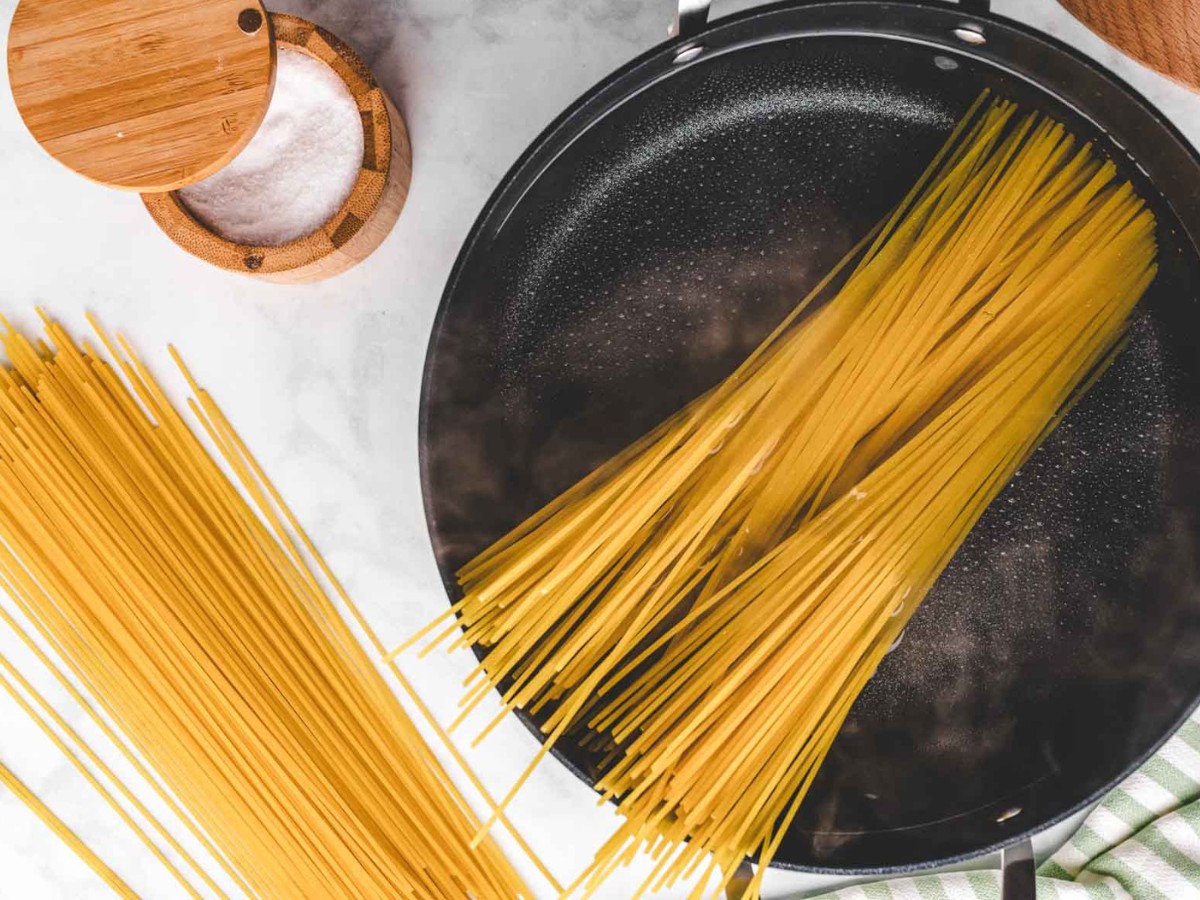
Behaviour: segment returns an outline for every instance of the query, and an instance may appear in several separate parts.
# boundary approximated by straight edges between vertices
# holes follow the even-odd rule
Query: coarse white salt
[[[275,89],[264,121],[250,142],[231,163],[204,180],[177,192],[186,207],[206,226],[231,241],[258,246],[279,246],[312,234],[328,222],[351,194],[362,167],[364,148],[363,125],[355,99],[341,78],[326,64],[298,50],[279,47]]]

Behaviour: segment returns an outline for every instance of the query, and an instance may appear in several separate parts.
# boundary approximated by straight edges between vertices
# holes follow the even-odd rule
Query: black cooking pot
[[[1063,43],[988,12],[987,2],[787,2],[706,25],[707,2],[684,0],[679,35],[608,77],[552,124],[510,171],[473,227],[449,280],[432,337],[422,398],[422,474],[430,532],[449,595],[458,599],[453,570],[604,460],[729,373],[809,288],[903,195],[983,87],[1056,117],[1113,158],[1149,201],[1159,219],[1160,275],[1140,309],[1128,349],[987,512],[856,705],[776,858],[779,866],[838,874],[891,873],[947,864],[1013,844],[1092,803],[1149,756],[1194,708],[1200,687],[1200,161],[1178,132],[1135,91]],[[589,783],[597,761],[568,741],[555,754]]]

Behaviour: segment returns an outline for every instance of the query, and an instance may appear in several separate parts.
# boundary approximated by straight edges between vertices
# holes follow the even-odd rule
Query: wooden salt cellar
[[[154,221],[179,247],[216,266],[258,278],[290,283],[321,280],[344,271],[373,253],[393,227],[406,200],[411,174],[411,153],[405,122],[356,53],[336,37],[310,22],[292,16],[267,13],[257,0],[172,0],[166,3],[131,0],[20,0],[10,30],[8,56],[10,81],[16,105],[33,135],[51,155],[80,174],[111,187],[139,192]],[[230,242],[196,219],[173,192],[223,169],[249,142],[265,117],[273,87],[279,45],[295,49],[328,65],[343,80],[358,105],[364,129],[364,159],[356,184],[342,208],[315,233],[279,247],[261,247]]]
[[[357,54],[337,37],[307,21],[289,15],[271,14],[276,45],[298,50],[329,65],[343,79],[358,106],[364,127],[364,161],[352,193],[331,220],[315,233],[278,247],[259,247],[237,244],[217,235],[196,219],[174,193],[142,194],[147,209],[168,236],[187,251],[219,267],[282,282],[316,281],[343,272],[371,254],[391,231],[406,200],[411,174],[411,151],[404,121]]]

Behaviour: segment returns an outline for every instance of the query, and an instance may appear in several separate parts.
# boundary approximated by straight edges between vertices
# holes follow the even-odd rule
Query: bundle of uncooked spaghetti
[[[490,839],[471,849],[481,825],[355,638],[306,559],[285,508],[211,399],[199,389],[193,407],[252,501],[228,478],[139,362],[104,338],[131,387],[86,344],[79,348],[60,327],[47,322],[51,346],[31,343],[6,325],[2,340],[13,368],[0,370],[0,582],[53,653],[42,653],[14,616],[3,614],[224,869],[227,882],[247,896],[269,898],[510,898],[531,895]],[[194,870],[190,877],[179,871],[101,782],[91,780],[195,897],[197,878],[215,895],[223,891],[122,784],[118,792]],[[34,697],[25,707],[74,761],[101,762],[5,660],[3,685]],[[48,815],[42,815],[78,851],[80,842]]]
[[[901,205],[817,287],[732,376],[547,506],[461,569],[461,643],[477,643],[488,651],[469,683],[464,716],[495,686],[502,686],[505,710],[521,706],[542,718],[548,748],[568,733],[609,748],[598,786],[626,821],[577,884],[591,893],[612,869],[648,848],[658,863],[646,887],[664,887],[704,866],[729,873],[749,854],[762,861],[751,897],[860,689],[980,515],[1070,404],[1111,359],[1139,299],[1155,276],[1155,219],[1113,165],[1052,121],[981,97]]]

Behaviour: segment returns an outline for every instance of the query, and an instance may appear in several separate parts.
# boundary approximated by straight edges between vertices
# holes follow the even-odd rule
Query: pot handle
[[[1002,851],[1002,900],[1036,900],[1036,874],[1032,844],[1028,838],[1007,848]]]
[[[678,0],[678,15],[671,33],[685,39],[694,37],[704,30],[707,24],[712,0]],[[958,5],[969,13],[988,13],[991,0],[958,0]]]
[[[711,0],[678,0],[678,13],[673,33],[683,38],[689,38],[704,30],[707,24],[710,10]]]
[[[1036,873],[1032,843],[1028,838],[1002,850],[1001,900],[1036,900]],[[742,900],[754,876],[754,871],[748,860],[743,862],[725,889],[726,900]]]

